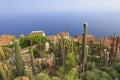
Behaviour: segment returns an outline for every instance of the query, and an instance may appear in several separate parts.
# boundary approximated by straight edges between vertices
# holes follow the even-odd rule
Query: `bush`
[[[34,35],[30,36],[26,36],[22,38],[20,38],[20,45],[22,48],[26,48],[26,47],[34,45],[38,43],[39,42],[44,43],[48,41],[49,40],[45,37],[38,35]]]
[[[87,62],[87,70],[91,70],[95,68],[95,63],[93,62]]]
[[[89,55],[87,58],[87,61],[94,62],[95,62],[96,66],[100,66],[100,58],[93,56]]]
[[[41,57],[40,54],[40,50],[38,48],[34,48],[33,51],[35,58],[40,58]]]
[[[113,68],[107,67],[103,67],[99,69],[106,72],[114,79],[119,77],[119,76],[118,72]]]
[[[47,76],[49,75],[44,73],[40,73],[37,75],[37,79],[35,80],[50,80],[49,76]]]
[[[112,79],[108,73],[107,72],[96,69],[94,69],[93,72],[94,72],[99,76],[98,80],[100,79],[101,80],[101,78],[103,78],[107,80],[112,80]]]
[[[82,80],[98,80],[98,77],[95,75],[97,74],[91,71],[87,71],[83,73],[82,74],[81,76]]]
[[[12,48],[16,45],[13,44],[9,44],[9,45],[4,46],[6,47]]]
[[[109,74],[103,71],[97,70],[99,69],[95,69],[91,71],[87,71],[81,74],[81,76],[82,80],[112,80],[112,79]]]
[[[54,76],[53,78],[52,76],[52,80],[61,80],[59,78]]]
[[[120,62],[116,62],[118,63],[114,63],[112,66],[120,75]]]

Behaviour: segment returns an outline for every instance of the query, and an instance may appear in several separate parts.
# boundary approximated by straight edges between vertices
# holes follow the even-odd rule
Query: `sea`
[[[103,36],[107,37],[113,35],[114,35],[115,32],[118,37],[120,34],[120,14],[114,13],[109,13],[91,12],[82,12],[76,13],[72,12],[72,13],[67,12],[65,13],[45,13],[25,14],[15,14],[3,15],[5,14],[0,15],[0,35],[5,34],[16,35],[14,36],[19,37],[20,34],[24,34],[25,36],[29,35],[31,31],[34,31],[43,30],[46,34],[48,36],[57,34],[61,32],[68,31],[70,33],[71,37],[73,37],[81,35],[83,31],[83,23],[86,22],[88,23],[88,34],[94,35],[97,38],[103,37]]]

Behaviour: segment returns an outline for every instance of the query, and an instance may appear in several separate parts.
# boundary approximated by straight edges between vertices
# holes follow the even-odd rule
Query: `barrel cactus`
[[[28,77],[30,79],[28,80],[32,80],[32,70],[30,69],[25,69],[24,72],[24,76]]]
[[[35,80],[50,80],[49,76],[47,74],[43,73],[39,73],[37,76],[37,79]]]

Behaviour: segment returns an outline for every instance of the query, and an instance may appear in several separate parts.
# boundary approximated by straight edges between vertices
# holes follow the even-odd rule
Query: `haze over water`
[[[84,22],[88,22],[89,27],[88,28],[88,34],[92,34],[93,35],[97,38],[104,36],[106,36],[113,35],[115,31],[117,35],[120,35],[120,10],[119,12],[120,6],[120,1],[118,0],[110,0],[110,2],[106,0],[106,1],[95,2],[97,1],[93,0],[91,2],[86,0],[85,1],[81,0],[82,1],[76,0],[77,1],[70,0],[65,1],[61,0],[62,1],[57,1],[53,0],[51,1],[45,0],[48,2],[46,2],[42,0],[41,1],[37,0],[33,2],[32,0],[29,1],[27,5],[27,1],[29,0],[24,1],[22,0],[18,2],[14,0],[11,0],[11,2],[9,1],[0,1],[1,2],[0,9],[0,35],[3,34],[12,34],[17,36],[17,37],[21,34],[29,35],[30,32],[36,30],[44,30],[46,33],[46,35],[52,35],[57,34],[61,32],[66,31],[66,28],[68,28],[67,31],[69,31],[71,36],[81,35],[83,30],[83,24]]]

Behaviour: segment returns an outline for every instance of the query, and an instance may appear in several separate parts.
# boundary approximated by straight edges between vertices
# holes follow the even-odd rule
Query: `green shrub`
[[[95,63],[93,62],[87,62],[87,70],[91,70],[95,68]]]
[[[112,66],[120,75],[120,62],[116,62],[118,63],[114,63]]]
[[[91,71],[87,71],[83,73],[82,74],[81,76],[82,80],[98,80],[98,77],[95,75],[97,74]]]
[[[87,71],[81,74],[81,76],[82,80],[112,80],[112,79],[109,74],[103,71],[97,70],[99,69],[95,69],[91,71]]]
[[[51,78],[53,79],[51,80],[61,80],[57,77],[55,76]]]
[[[112,80],[112,78],[110,76],[107,72],[96,69],[94,69],[93,72],[94,72],[99,76],[98,80],[101,78],[103,78],[107,80]]]
[[[99,69],[106,72],[114,79],[119,77],[119,76],[117,72],[114,68],[107,67],[103,67]]]
[[[49,75],[44,73],[40,73],[37,75],[37,79],[35,80],[50,80],[49,76],[47,76]]]

